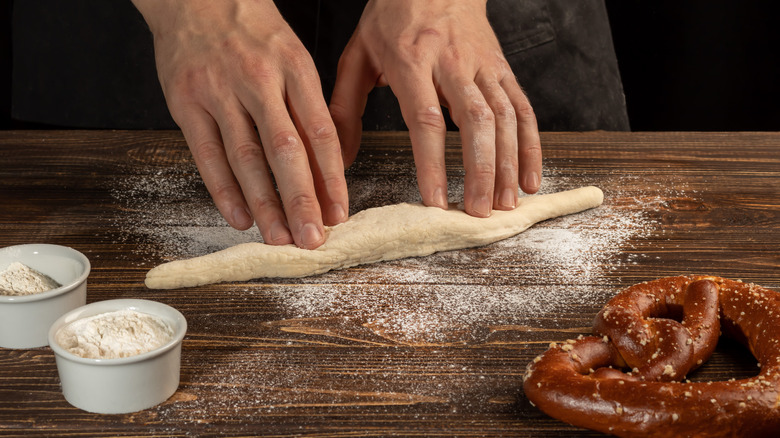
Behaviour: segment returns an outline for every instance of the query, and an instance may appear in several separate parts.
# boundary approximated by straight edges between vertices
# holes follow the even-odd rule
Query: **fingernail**
[[[508,188],[503,190],[500,197],[499,201],[502,207],[508,208],[510,209],[514,209],[516,205],[516,190]]]
[[[251,215],[248,210],[244,207],[235,207],[232,213],[232,217],[233,223],[239,226],[251,226],[253,219]]]
[[[322,240],[323,236],[319,229],[316,225],[312,223],[308,223],[303,226],[301,230],[301,237],[300,242],[302,246],[307,247],[314,247],[318,245]]]
[[[292,237],[289,230],[285,224],[277,221],[272,224],[269,231],[271,240],[272,241],[268,243],[277,244],[283,244],[292,243]]]
[[[536,172],[530,172],[525,175],[525,179],[524,181],[526,189],[534,191],[538,190],[540,183],[540,175]]]
[[[443,189],[439,187],[435,189],[433,197],[433,201],[435,204],[437,206],[446,210],[448,206],[448,201]]]
[[[484,196],[477,199],[472,206],[474,212],[477,216],[484,217],[489,217],[491,214],[492,206],[489,198]]]
[[[329,218],[331,223],[335,225],[336,224],[344,222],[348,218],[345,209],[339,204],[333,204],[330,208],[329,213],[330,211]]]

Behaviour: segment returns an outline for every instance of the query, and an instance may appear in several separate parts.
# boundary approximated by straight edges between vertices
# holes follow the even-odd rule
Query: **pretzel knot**
[[[780,426],[780,293],[755,285],[714,277],[696,276],[666,278],[630,287],[614,297],[595,318],[593,335],[552,346],[528,366],[524,380],[524,389],[528,399],[547,414],[575,425],[621,436],[779,436]],[[687,374],[707,360],[714,350],[721,332],[746,344],[758,361],[762,371],[753,378],[721,382],[681,382]]]
[[[607,336],[620,354],[614,365],[624,368],[628,366],[639,379],[665,381],[678,380],[708,359],[714,350],[719,336],[720,326],[718,307],[718,287],[711,279],[700,279],[689,284],[678,293],[674,287],[671,291],[664,287],[648,288],[643,285],[635,285],[611,300],[597,316],[594,325],[594,334],[601,336]]]

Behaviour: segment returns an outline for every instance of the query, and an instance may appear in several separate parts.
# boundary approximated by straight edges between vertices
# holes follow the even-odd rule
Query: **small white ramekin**
[[[26,244],[0,248],[0,271],[5,270],[12,262],[20,262],[52,278],[63,286],[45,292],[23,296],[12,296],[0,295],[0,348],[33,348],[46,346],[48,342],[48,332],[52,323],[62,315],[86,303],[87,278],[91,268],[89,260],[80,252],[65,246],[46,244]]]
[[[49,344],[54,352],[64,397],[73,406],[89,412],[105,414],[130,413],[150,408],[163,402],[173,395],[179,386],[181,359],[181,345],[187,329],[186,319],[179,311],[165,304],[153,301],[137,299],[117,299],[95,302],[71,311],[54,322],[49,331]],[[171,340],[157,349],[141,354],[124,358],[106,359],[84,358],[71,353],[59,345],[56,340],[58,330],[76,320],[91,316],[128,309],[162,318],[171,326],[174,332]]]

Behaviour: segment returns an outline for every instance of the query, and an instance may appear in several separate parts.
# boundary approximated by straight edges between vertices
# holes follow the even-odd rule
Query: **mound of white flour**
[[[60,329],[56,336],[57,343],[71,353],[84,358],[107,359],[128,357],[148,352],[158,348],[170,341],[174,333],[172,327],[163,320],[154,316],[128,309],[105,313],[77,320]]]
[[[0,272],[0,295],[15,296],[19,296],[30,295],[40,293],[57,288],[61,286],[58,282],[36,270],[31,268],[24,264],[17,262],[13,262],[4,270]]]

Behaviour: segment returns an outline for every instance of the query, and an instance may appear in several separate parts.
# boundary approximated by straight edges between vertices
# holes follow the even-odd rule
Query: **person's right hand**
[[[265,242],[271,244],[293,244],[312,250],[326,241],[323,224],[332,225],[345,221],[348,215],[348,196],[338,136],[323,96],[316,68],[306,49],[283,19],[271,0],[133,0],[152,30],[159,78],[172,116],[182,130],[203,179],[218,209],[230,225],[238,229],[246,229],[256,222]]]

